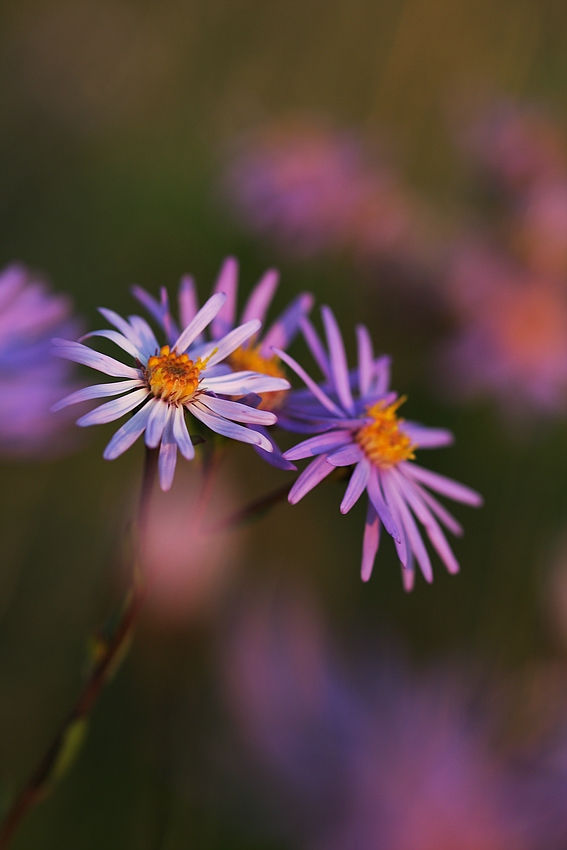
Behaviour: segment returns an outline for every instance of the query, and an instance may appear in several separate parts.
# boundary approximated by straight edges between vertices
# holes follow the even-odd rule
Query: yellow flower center
[[[202,361],[198,357],[196,361],[190,359],[186,353],[178,354],[166,345],[161,348],[160,353],[149,358],[146,369],[146,379],[150,389],[155,396],[175,405],[184,404],[193,399],[198,388],[201,371],[206,367],[206,361]]]
[[[233,352],[228,361],[233,371],[249,370],[274,377],[285,378],[285,373],[278,357],[274,355],[268,359],[260,354],[260,346],[241,347]],[[259,406],[260,409],[273,411],[281,407],[288,390],[280,390],[261,394],[262,400]]]
[[[399,428],[404,419],[398,419],[396,411],[407,398],[403,397],[387,406],[381,401],[367,408],[367,414],[373,421],[359,429],[354,436],[356,440],[370,460],[377,466],[383,469],[388,469],[405,460],[414,459],[415,444],[412,444],[410,437]]]

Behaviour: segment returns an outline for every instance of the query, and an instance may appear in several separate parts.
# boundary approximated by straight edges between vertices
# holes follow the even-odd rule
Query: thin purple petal
[[[185,327],[194,319],[198,312],[198,302],[194,278],[189,275],[184,275],[180,282],[178,294],[179,316],[181,326]]]
[[[254,319],[256,319],[263,323],[267,312],[273,298],[279,282],[279,271],[270,268],[262,277],[251,293],[242,312],[241,321],[243,324]]]
[[[158,467],[160,487],[165,493],[170,489],[173,482],[177,458],[177,444],[174,434],[174,418],[176,409],[172,407],[168,412],[168,416],[162,436],[159,454]]]
[[[352,442],[350,445],[342,447],[342,448],[332,453],[327,459],[330,464],[336,467],[340,467],[349,466],[353,464],[358,463],[365,457],[363,452],[357,443]]]
[[[272,425],[278,420],[276,416],[273,412],[257,409],[234,401],[218,398],[204,394],[200,396],[199,401],[214,412],[228,419],[238,422],[251,424]]]
[[[148,418],[155,403],[155,399],[151,399],[148,403],[120,428],[114,435],[108,444],[102,456],[108,460],[113,460],[126,451],[139,437],[145,429]]]
[[[311,322],[307,317],[303,317],[300,322],[300,328],[303,334],[307,344],[316,362],[327,381],[331,382],[331,371],[329,361],[320,338],[315,328]]]
[[[359,392],[361,397],[365,397],[368,393],[370,389],[374,370],[374,357],[372,341],[369,332],[365,325],[360,324],[356,328],[358,351],[358,374]]]
[[[376,555],[379,546],[380,532],[380,520],[376,511],[370,499],[369,498],[363,541],[363,548],[361,568],[361,579],[365,582],[369,580],[371,576]]]
[[[152,409],[146,427],[145,443],[150,448],[156,448],[160,442],[170,413],[171,407],[167,402],[157,399],[155,404]]]
[[[219,339],[224,336],[234,327],[236,319],[236,303],[238,284],[238,263],[235,258],[230,256],[225,259],[218,276],[213,291],[216,293],[224,293],[226,298],[220,310],[216,313],[211,326],[211,330],[213,339]]]
[[[299,330],[301,320],[312,308],[315,298],[309,293],[300,293],[267,331],[262,344],[261,355],[265,357],[270,357],[272,348],[286,349],[292,342]]]
[[[359,499],[367,485],[370,472],[370,462],[364,457],[356,466],[352,474],[340,507],[341,513],[345,514],[349,512]]]
[[[290,504],[296,504],[319,483],[333,471],[333,467],[326,462],[326,456],[322,455],[311,462],[299,476],[292,487],[288,496],[288,500]]]
[[[211,322],[225,303],[226,297],[223,293],[217,293],[210,297],[191,322],[185,328],[172,347],[181,353],[187,350],[200,334]]]
[[[212,367],[224,360],[260,329],[261,323],[257,320],[253,320],[236,328],[229,332],[223,337],[218,339],[201,353],[202,360],[207,360],[207,366]]]
[[[404,462],[401,467],[407,476],[422,483],[431,489],[456,501],[471,505],[476,507],[482,505],[483,499],[478,493],[470,488],[444,476],[426,469],[414,463]]]
[[[354,413],[354,405],[350,385],[347,360],[342,337],[334,315],[329,307],[323,306],[321,310],[329,349],[331,370],[334,386],[341,404],[345,410],[352,414]]]
[[[381,489],[378,477],[378,471],[375,467],[371,467],[367,488],[369,496],[386,530],[396,541],[400,541],[400,533],[393,518],[389,508],[384,499]]]
[[[142,376],[139,370],[121,363],[113,358],[95,351],[77,342],[59,339],[53,339],[52,341],[55,347],[51,352],[55,355],[85,365],[114,377],[122,377],[138,379]]]
[[[49,409],[53,412],[56,412],[72,404],[79,403],[98,398],[118,395],[143,385],[142,380],[125,380],[111,383],[92,385],[73,392],[55,404]]]
[[[271,444],[261,433],[230,421],[212,412],[201,403],[197,401],[188,404],[187,406],[191,413],[213,431],[223,436],[243,442],[259,446],[263,448],[268,452],[272,450]]]
[[[324,452],[329,453],[348,442],[349,444],[352,438],[349,431],[341,430],[333,430],[306,440],[298,444],[285,452],[284,457],[288,460],[297,460],[322,454]]]
[[[191,461],[194,458],[195,452],[187,427],[185,419],[185,411],[183,406],[179,406],[175,410],[172,427],[173,431],[173,436],[184,458]]]
[[[149,393],[148,388],[144,388],[131,392],[125,396],[100,405],[96,409],[91,411],[77,420],[77,425],[84,427],[97,424],[104,424],[115,420],[139,406],[147,397]]]
[[[274,349],[275,353],[300,377],[311,391],[315,397],[325,408],[339,417],[345,417],[344,413],[326,394],[319,386],[292,357],[280,349]]]

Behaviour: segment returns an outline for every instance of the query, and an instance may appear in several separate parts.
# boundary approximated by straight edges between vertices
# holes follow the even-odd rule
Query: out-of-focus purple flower
[[[535,276],[507,257],[476,243],[455,250],[448,280],[448,293],[453,302],[461,327],[453,341],[447,344],[440,359],[439,370],[444,376],[451,391],[463,397],[493,396],[504,412],[519,413],[529,411],[552,413],[565,410],[567,401],[567,293],[551,280]]]
[[[133,416],[118,429],[104,451],[105,459],[112,460],[121,455],[144,433],[147,448],[159,448],[159,477],[162,490],[169,490],[173,481],[178,449],[187,460],[193,460],[195,451],[185,418],[186,410],[212,431],[228,438],[259,446],[271,453],[273,445],[259,432],[243,427],[247,424],[271,425],[277,421],[275,414],[226,398],[260,392],[289,390],[288,380],[247,370],[231,372],[222,362],[260,329],[260,320],[251,320],[223,335],[220,339],[206,343],[199,342],[200,335],[220,311],[226,299],[225,293],[216,292],[174,338],[173,344],[160,347],[151,327],[140,316],[130,316],[127,321],[111,310],[101,308],[100,312],[115,329],[90,332],[87,337],[103,337],[113,342],[133,359],[134,365],[128,365],[77,342],[61,339],[52,339],[56,356],[83,364],[120,380],[110,383],[93,385],[77,391],[58,402],[53,409],[58,410],[73,404],[97,398],[122,396],[102,404],[79,419],[77,424],[84,426],[112,422],[133,411]]]
[[[251,230],[263,236],[269,236],[289,254],[298,257],[311,257],[326,251],[351,250],[362,259],[396,261],[406,265],[411,255],[425,249],[423,210],[412,193],[402,186],[394,170],[386,164],[370,164],[361,144],[354,134],[333,132],[314,122],[271,124],[250,135],[233,158],[226,180],[228,193],[237,212]]]
[[[253,334],[229,356],[226,362],[234,371],[249,370],[277,378],[285,378],[285,372],[280,359],[274,353],[274,346],[284,350],[293,342],[299,330],[301,320],[310,312],[315,298],[309,293],[303,292],[297,296],[263,334],[257,333]],[[233,329],[237,323],[238,281],[238,263],[234,257],[226,257],[213,287],[213,293],[225,293],[226,299],[210,325],[210,336],[212,340],[218,340]],[[279,273],[271,268],[262,277],[251,292],[240,315],[240,323],[244,324],[250,321],[259,321],[263,323],[279,283]],[[163,328],[171,345],[179,334],[179,327],[169,305],[167,290],[162,288],[159,302],[140,286],[133,286],[133,294]],[[178,296],[179,319],[182,327],[192,321],[198,309],[198,300],[194,278],[186,276],[181,280]],[[283,469],[296,469],[292,463],[284,459],[271,434],[260,425],[253,425],[254,429],[260,432],[271,445],[273,450],[267,452],[260,446],[256,446],[257,453],[271,464]],[[260,409],[284,414],[288,390],[280,390],[261,394]]]
[[[379,543],[380,524],[393,537],[402,567],[402,576],[405,588],[411,590],[414,583],[414,557],[428,583],[433,579],[431,563],[415,519],[423,525],[431,543],[450,572],[457,573],[459,566],[447,542],[438,520],[456,535],[462,533],[461,526],[428,490],[476,507],[483,501],[473,490],[412,462],[417,448],[436,448],[452,442],[452,435],[444,429],[431,428],[399,419],[396,412],[404,400],[389,390],[389,358],[374,358],[371,338],[365,326],[358,326],[358,372],[349,376],[343,340],[331,308],[322,307],[327,346],[326,350],[314,329],[305,319],[306,338],[326,380],[326,385],[320,386],[286,352],[276,351],[305,383],[312,397],[299,397],[295,406],[287,408],[304,426],[305,431],[317,434],[284,453],[284,457],[293,461],[305,458],[315,458],[299,476],[289,493],[289,502],[294,505],[336,468],[355,466],[339,509],[346,514],[367,490],[368,501],[361,570],[363,581],[370,578]],[[357,395],[353,395],[352,384],[358,389]]]
[[[64,415],[54,416],[50,411],[51,404],[71,389],[71,370],[68,365],[54,359],[50,353],[50,339],[53,334],[78,332],[78,323],[71,318],[72,308],[70,300],[66,296],[52,294],[45,282],[21,265],[12,265],[0,272],[0,393],[2,400],[0,406],[0,452],[5,455],[32,456],[60,450],[63,446],[63,437],[70,420]]]
[[[535,274],[555,279],[567,290],[566,282],[567,274],[567,180],[562,180],[554,183],[535,186],[521,198],[510,225],[512,247],[519,255],[528,268]]]
[[[497,725],[493,707],[490,721],[462,684],[471,671],[447,668],[416,676],[396,657],[383,656],[347,675],[337,664],[337,653],[306,600],[284,600],[280,597],[248,603],[233,630],[225,663],[229,687],[228,695],[248,745],[279,782],[283,790],[269,795],[294,810],[294,818],[282,816],[283,828],[295,830],[296,845],[313,850],[343,850],[349,848],[392,850],[560,850],[567,839],[567,815],[563,799],[567,786],[565,770],[521,770],[493,752],[488,731]]]
[[[488,110],[462,134],[462,141],[466,149],[500,189],[514,193],[524,191],[532,185],[566,179],[567,175],[567,147],[557,127],[541,110],[531,106],[521,106],[509,101],[500,101]]]

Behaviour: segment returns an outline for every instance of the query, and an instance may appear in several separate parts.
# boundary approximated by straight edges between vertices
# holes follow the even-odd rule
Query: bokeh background
[[[122,0],[4,1],[0,8],[1,186],[0,264],[18,260],[43,274],[57,292],[69,293],[88,328],[98,327],[97,305],[131,312],[130,284],[174,289],[182,273],[194,274],[204,300],[225,255],[239,257],[243,297],[267,267],[280,268],[281,281],[272,316],[301,290],[310,290],[339,315],[349,353],[354,356],[354,323],[367,322],[378,350],[394,355],[393,386],[408,397],[406,417],[454,430],[456,444],[423,458],[423,463],[483,492],[483,510],[454,509],[467,531],[453,546],[463,571],[452,578],[437,561],[433,586],[419,579],[412,595],[403,593],[394,547],[384,538],[370,583],[359,581],[363,507],[339,516],[340,486],[323,486],[295,508],[284,503],[243,531],[203,543],[193,525],[197,470],[181,469],[170,498],[156,497],[154,522],[165,585],[144,615],[130,656],[96,709],[83,753],[54,796],[29,817],[14,842],[14,848],[258,848],[326,847],[322,823],[332,820],[344,789],[338,779],[326,798],[310,802],[301,782],[320,788],[327,755],[345,728],[323,741],[313,757],[317,769],[283,770],[277,755],[276,688],[250,688],[292,652],[301,670],[324,668],[314,629],[363,696],[377,686],[407,692],[381,671],[386,663],[421,681],[441,666],[461,700],[488,703],[487,749],[503,760],[512,751],[566,763],[561,741],[567,667],[567,554],[567,424],[562,403],[544,411],[533,399],[509,406],[501,386],[463,397],[448,380],[444,348],[463,320],[447,293],[458,246],[483,244],[524,275],[530,261],[520,237],[518,189],[500,184],[472,128],[488,114],[536,115],[548,136],[566,149],[567,16],[556,0],[365,0],[128,2]],[[140,445],[109,465],[100,457],[112,425],[69,439],[69,450],[40,461],[3,456],[0,471],[0,729],[0,800],[5,806],[51,738],[82,682],[88,637],[119,599],[124,530],[133,514],[143,456]],[[378,187],[352,230],[339,178],[331,236],[303,246],[304,220],[291,237],[278,231],[286,210],[274,213],[269,227],[261,225],[280,184],[264,186],[261,207],[244,190],[243,156],[298,135],[317,149],[350,144],[358,182],[378,186],[386,173],[386,200]],[[225,460],[213,504],[222,516],[291,478],[263,464],[252,451],[238,445]],[[402,208],[404,225],[387,250],[355,237],[376,212],[377,234]],[[466,841],[457,834],[447,848],[558,847],[562,844]],[[382,843],[380,819],[357,845],[347,831],[336,847],[407,847]],[[291,697],[282,748],[300,735],[292,718],[303,710]],[[538,276],[551,278],[561,304],[567,266]],[[475,315],[492,310],[483,290]],[[562,192],[562,165],[548,180]],[[556,811],[567,810],[567,797],[558,792]],[[254,656],[263,641],[275,656]],[[319,691],[311,710],[317,727]]]

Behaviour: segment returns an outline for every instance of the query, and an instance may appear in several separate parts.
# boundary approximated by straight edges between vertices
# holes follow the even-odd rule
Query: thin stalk
[[[75,703],[47,751],[12,804],[0,829],[0,850],[7,848],[16,830],[29,811],[49,794],[56,783],[71,765],[78,753],[86,731],[87,722],[101,692],[111,679],[119,664],[127,652],[133,628],[146,595],[146,583],[135,563],[118,618],[109,636],[103,637],[99,633],[95,636],[92,668]],[[143,538],[147,522],[150,499],[158,467],[158,449],[146,450],[146,455],[138,514],[138,539]]]

